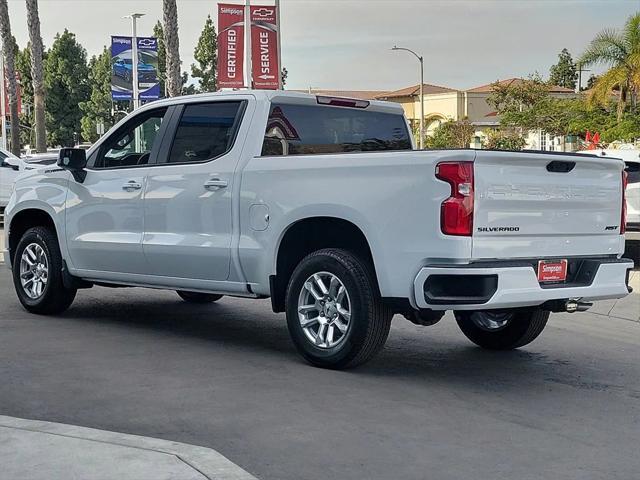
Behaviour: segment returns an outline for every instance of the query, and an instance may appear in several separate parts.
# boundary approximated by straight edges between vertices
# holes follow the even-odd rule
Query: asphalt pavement
[[[565,479],[636,479],[640,470],[640,322],[634,312],[640,312],[640,295],[632,295],[622,304],[602,305],[592,313],[554,315],[542,336],[532,344],[515,352],[487,352],[473,346],[458,330],[450,314],[434,327],[418,327],[396,316],[386,348],[375,360],[358,369],[339,372],[311,368],[298,357],[289,339],[283,315],[270,313],[269,302],[226,298],[213,305],[188,305],[172,292],[137,289],[95,289],[80,291],[72,309],[57,318],[28,315],[16,301],[7,269],[0,271],[0,415],[54,422],[151,437],[211,448],[260,479],[466,479],[470,478]]]

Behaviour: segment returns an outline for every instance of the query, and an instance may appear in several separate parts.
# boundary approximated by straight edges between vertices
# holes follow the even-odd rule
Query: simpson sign
[[[243,6],[224,4],[218,4],[218,23],[219,27],[218,44],[218,86],[221,88],[240,88],[244,86],[244,10]]]
[[[251,51],[253,88],[260,89],[277,89],[279,85],[279,75],[280,67],[278,55],[278,31],[276,6],[251,6]],[[245,86],[244,77],[244,9],[243,5],[218,4],[218,23],[220,32],[218,38],[218,87],[223,88],[240,88]]]

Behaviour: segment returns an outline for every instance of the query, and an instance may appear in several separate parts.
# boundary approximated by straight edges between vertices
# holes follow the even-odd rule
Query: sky
[[[606,28],[621,28],[628,16],[640,10],[640,0],[281,0],[282,40],[282,60],[289,72],[287,88],[315,88],[357,90],[392,90],[419,83],[418,61],[408,53],[390,51],[394,45],[409,48],[425,57],[425,82],[460,89],[470,88],[506,78],[527,76],[535,71],[545,76],[562,48],[568,48],[575,59],[598,32]],[[75,34],[90,56],[99,53],[113,35],[130,35],[130,21],[121,17],[132,12],[146,13],[138,22],[138,35],[151,35],[153,26],[162,16],[162,0],[38,0],[43,38],[46,47],[50,46],[56,33],[68,29]],[[186,71],[193,62],[193,51],[207,15],[211,14],[217,27],[216,0],[177,0],[181,57]],[[24,0],[8,0],[13,34],[22,48],[28,41]],[[270,4],[264,0],[254,0],[251,4]],[[244,3],[240,0],[227,0],[226,3]]]

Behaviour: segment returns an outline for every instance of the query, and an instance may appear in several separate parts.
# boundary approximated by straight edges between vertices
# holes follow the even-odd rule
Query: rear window
[[[242,102],[218,102],[186,105],[179,123],[168,159],[168,163],[206,162],[222,155],[230,149],[233,143],[235,132],[237,128]]]
[[[262,149],[262,156],[326,154],[362,151],[408,150],[412,148],[407,125],[402,115],[347,108],[325,106],[272,104]]]

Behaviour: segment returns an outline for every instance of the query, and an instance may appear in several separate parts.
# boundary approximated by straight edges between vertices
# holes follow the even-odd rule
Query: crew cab
[[[527,345],[542,332],[551,311],[583,311],[593,300],[619,298],[628,294],[628,272],[633,263],[620,257],[624,249],[623,161],[582,155],[472,150],[417,151],[399,104],[318,96],[289,92],[239,91],[181,97],[149,103],[119,122],[89,150],[62,149],[57,166],[28,173],[17,181],[7,209],[6,249],[18,298],[29,312],[55,315],[70,307],[78,289],[100,286],[134,286],[176,290],[185,302],[215,302],[225,295],[250,298],[270,298],[274,312],[285,312],[291,337],[298,351],[312,364],[333,369],[354,366],[371,358],[385,344],[393,314],[401,314],[418,325],[433,325],[451,310],[464,335],[483,348],[506,350]]]

